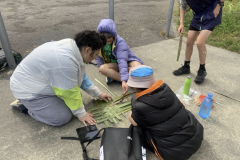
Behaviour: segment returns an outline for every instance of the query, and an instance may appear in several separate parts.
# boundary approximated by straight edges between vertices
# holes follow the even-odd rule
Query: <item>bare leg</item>
[[[99,68],[99,72],[106,76],[107,77],[108,77],[114,80],[121,82],[121,76],[120,76],[118,64],[114,63],[108,63],[103,65]],[[128,63],[128,70],[129,70],[133,67],[138,66],[136,65],[141,65],[141,63],[137,61],[132,61]]]
[[[206,70],[205,72],[205,67],[204,67],[206,59],[207,53],[206,47],[205,43],[208,38],[210,35],[212,31],[206,30],[202,30],[199,35],[197,39],[197,45],[199,53],[200,65],[198,73],[194,81],[197,83],[201,83],[204,82],[205,78],[207,74]]]
[[[190,61],[192,54],[193,50],[193,46],[197,36],[198,36],[199,32],[200,31],[196,31],[190,30],[188,32],[188,36],[186,44],[185,55],[185,61]]]
[[[129,70],[134,67],[138,65],[141,65],[141,63],[137,61],[132,61],[128,63],[128,70]]]
[[[202,30],[199,35],[197,39],[197,45],[199,53],[200,64],[205,64],[207,54],[206,45],[205,46],[206,41],[212,32],[213,31],[206,30]]]
[[[121,77],[119,71],[118,64],[114,63],[109,63],[105,64],[101,66],[100,65],[99,72],[104,75],[105,75],[105,76],[117,81],[121,82]]]
[[[188,33],[188,37],[186,42],[185,57],[185,61],[190,61],[192,54],[193,50],[193,46],[197,36],[199,33],[199,31],[197,31],[189,30]],[[184,66],[183,66],[178,69],[173,71],[173,73],[176,77],[177,76],[185,74],[189,74],[190,72],[189,64],[188,64],[184,62]]]

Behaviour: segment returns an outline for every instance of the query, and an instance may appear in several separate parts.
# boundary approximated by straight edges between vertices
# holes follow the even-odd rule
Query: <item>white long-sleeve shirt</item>
[[[85,63],[84,63],[79,50],[74,40],[70,39],[63,39],[63,40],[51,42],[46,43],[38,47],[29,54],[18,66],[11,77],[10,82],[10,87],[14,95],[18,99],[24,99],[29,100],[33,99],[38,95],[56,95],[64,100],[66,104],[71,110],[74,115],[78,117],[83,117],[86,113],[82,100],[80,88],[86,91],[86,92],[94,97],[98,97],[102,92],[96,87],[93,84],[86,75],[85,70]]]

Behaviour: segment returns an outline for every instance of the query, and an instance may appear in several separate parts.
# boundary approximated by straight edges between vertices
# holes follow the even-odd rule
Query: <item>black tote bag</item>
[[[146,160],[146,149],[145,149],[141,130],[139,127],[135,127],[131,125],[129,128],[111,128],[113,127],[105,128],[101,129],[93,138],[89,140],[87,145],[86,146],[80,141],[83,151],[83,156],[84,160]],[[97,138],[99,134],[102,130],[104,130],[101,141],[100,152],[100,159],[93,159],[88,157],[86,147],[93,141]],[[61,139],[76,140],[80,140],[79,138],[71,137],[61,137]]]
[[[140,128],[136,127],[133,127],[131,124],[130,128],[106,128],[103,133],[101,142],[100,151],[100,160],[146,160],[146,151],[144,147],[143,146],[143,142],[141,136],[141,132]]]

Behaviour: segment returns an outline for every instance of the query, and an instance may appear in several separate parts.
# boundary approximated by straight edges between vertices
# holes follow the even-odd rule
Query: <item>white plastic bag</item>
[[[190,87],[189,95],[190,96],[188,96],[184,94],[183,93],[183,86],[181,86],[181,88],[175,92],[175,93],[177,97],[188,105],[190,105],[189,102],[191,100],[196,96],[202,93],[200,93],[200,92],[195,90],[191,88]]]

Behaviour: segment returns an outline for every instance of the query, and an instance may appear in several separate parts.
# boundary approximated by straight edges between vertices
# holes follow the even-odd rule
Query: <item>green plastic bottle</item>
[[[189,93],[191,85],[191,76],[189,75],[185,81],[183,89],[183,94],[187,95],[188,97],[189,95]]]

